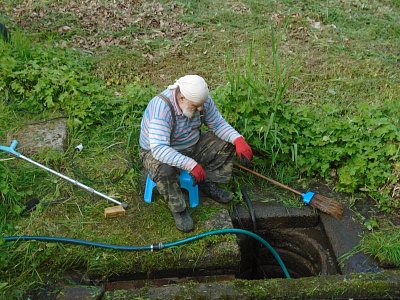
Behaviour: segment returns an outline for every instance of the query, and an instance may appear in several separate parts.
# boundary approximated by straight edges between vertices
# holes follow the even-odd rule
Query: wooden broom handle
[[[240,164],[236,163],[234,163],[234,165],[242,169],[259,177],[266,180],[271,183],[290,191],[298,195],[302,196],[302,193],[283,184],[265,176],[244,166]]]

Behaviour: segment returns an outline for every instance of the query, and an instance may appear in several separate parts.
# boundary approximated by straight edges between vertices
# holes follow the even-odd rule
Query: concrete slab
[[[314,210],[307,206],[300,208],[287,208],[282,205],[274,204],[268,204],[260,202],[253,202],[254,209],[256,220],[257,228],[262,230],[265,229],[292,228],[305,228],[318,226],[319,221],[318,215]],[[237,206],[237,212],[246,228],[252,228],[252,225],[249,211],[246,205]],[[235,223],[238,217],[233,212],[232,217]]]
[[[337,258],[347,253],[359,244],[364,228],[360,223],[356,221],[357,219],[353,211],[345,207],[343,217],[340,221],[325,214],[320,215],[321,222],[331,245],[334,253]],[[378,263],[371,257],[363,253],[358,253],[345,260],[342,265],[339,266],[341,270],[342,274],[346,274],[358,272],[376,272],[380,271]]]
[[[106,291],[103,300],[120,299],[225,299],[251,300],[258,299],[344,299],[399,299],[400,295],[400,275],[398,271],[387,271],[379,273],[366,273],[346,275],[338,275],[307,277],[296,279],[275,279],[255,280],[251,281],[247,280],[234,280],[221,282],[207,283],[200,283],[192,282],[185,284],[176,284],[159,287],[148,286],[140,289]]]

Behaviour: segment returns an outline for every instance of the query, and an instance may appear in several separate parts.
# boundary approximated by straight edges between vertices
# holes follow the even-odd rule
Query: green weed
[[[369,234],[364,236],[360,244],[351,251],[342,256],[339,260],[343,261],[348,258],[357,253],[361,252],[366,253],[373,256],[379,260],[382,264],[391,265],[396,267],[400,267],[400,229],[395,226],[394,227],[387,229],[375,231]]]

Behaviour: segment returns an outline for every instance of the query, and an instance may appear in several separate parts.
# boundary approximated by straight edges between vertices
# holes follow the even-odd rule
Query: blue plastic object
[[[180,174],[180,186],[188,191],[189,195],[189,204],[191,208],[196,208],[199,204],[199,198],[198,185],[194,183],[193,179],[187,171],[183,170],[182,170]],[[153,190],[156,185],[156,183],[151,179],[149,173],[147,176],[145,189],[144,196],[144,201],[147,203],[151,203],[152,199],[152,194]]]
[[[308,205],[314,196],[316,194],[313,192],[309,192],[305,193],[302,193],[303,202],[307,204]]]
[[[16,140],[15,141],[14,139],[9,147],[0,145],[0,150],[4,151],[17,157],[18,157],[22,154],[19,153],[15,150],[18,143]]]
[[[156,185],[156,183],[155,182],[151,180],[150,176],[148,173],[146,180],[145,190],[144,195],[144,201],[147,203],[151,203],[152,199],[152,195],[153,189]]]

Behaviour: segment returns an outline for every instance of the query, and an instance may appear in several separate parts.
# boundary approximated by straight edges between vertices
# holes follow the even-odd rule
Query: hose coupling
[[[164,248],[164,246],[162,242],[157,243],[159,244],[152,244],[150,245],[151,251],[158,250],[160,250]]]

